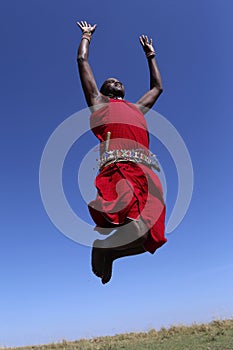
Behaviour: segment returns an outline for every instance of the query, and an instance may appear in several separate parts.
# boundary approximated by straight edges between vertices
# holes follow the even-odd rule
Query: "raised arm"
[[[77,22],[77,26],[78,25],[82,31],[82,36],[80,44],[78,49],[77,60],[80,78],[86,101],[89,107],[105,102],[105,98],[100,92],[98,88],[91,68],[88,61],[89,47],[93,34],[96,28],[96,24],[92,26],[85,21],[80,21],[82,22]]]
[[[143,35],[139,37],[139,39],[147,58],[148,62],[149,69],[150,75],[150,90],[143,95],[137,102],[138,106],[143,113],[145,114],[154,104],[162,92],[163,91],[161,78],[160,74],[155,58],[155,51],[152,45],[152,39],[149,41],[147,36]]]

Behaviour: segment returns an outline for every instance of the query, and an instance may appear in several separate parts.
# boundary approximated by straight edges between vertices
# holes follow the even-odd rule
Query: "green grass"
[[[233,350],[233,319],[229,320],[214,321],[208,324],[195,324],[189,327],[183,326],[173,326],[168,329],[162,328],[159,332],[153,329],[148,332],[142,333],[130,333],[112,336],[94,338],[90,340],[81,339],[81,340],[73,342],[68,342],[64,340],[61,343],[45,345],[14,348],[14,350],[18,349],[23,350],[48,350],[52,349],[61,350],[133,350]]]

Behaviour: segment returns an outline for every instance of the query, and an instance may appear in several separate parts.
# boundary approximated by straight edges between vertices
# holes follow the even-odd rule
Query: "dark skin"
[[[92,70],[88,61],[89,49],[90,42],[86,39],[82,39],[80,45],[79,44],[77,59],[80,77],[87,105],[95,110],[95,106],[102,103],[108,103],[110,97],[115,98],[123,98],[125,93],[123,84],[117,78],[110,78],[105,81],[106,88],[105,89],[105,94],[101,93],[97,86]],[[148,91],[135,103],[139,105],[140,110],[144,113],[153,106],[156,101],[162,92],[162,83],[160,73],[154,56],[147,59],[148,63],[150,75],[150,90]],[[153,52],[152,39],[149,41],[147,36],[141,35],[139,39],[145,53]],[[85,21],[77,22],[82,32],[89,32],[93,34],[96,28],[96,24],[92,26]]]
[[[129,229],[127,226],[127,232],[121,232],[125,229],[120,228],[111,236],[103,240],[97,240],[93,243],[92,256],[92,269],[95,275],[101,278],[103,284],[107,283],[111,278],[113,261],[119,258],[140,254],[145,252],[144,243],[147,237],[147,233],[142,236],[141,233],[143,223],[133,221]],[[108,78],[104,83],[100,90],[98,89],[92,70],[88,61],[89,49],[90,42],[88,38],[92,37],[97,26],[89,24],[85,21],[77,22],[77,24],[87,38],[83,38],[79,44],[77,59],[79,72],[82,86],[87,104],[92,112],[98,109],[100,104],[110,102],[110,98],[123,99],[125,94],[125,90],[123,85],[117,78]],[[147,58],[150,76],[150,89],[136,102],[137,106],[144,115],[152,107],[162,92],[162,83],[160,73],[154,55],[152,55]],[[152,39],[148,40],[148,36],[142,35],[138,38],[145,54],[149,54],[155,51],[152,44]],[[123,234],[128,235],[130,243],[119,247],[115,246],[119,236]]]

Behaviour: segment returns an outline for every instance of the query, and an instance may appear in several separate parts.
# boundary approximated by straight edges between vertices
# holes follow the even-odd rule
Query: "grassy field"
[[[61,350],[118,350],[122,349],[127,350],[233,350],[233,319],[231,320],[214,321],[208,324],[203,324],[199,325],[195,324],[189,327],[181,326],[175,326],[168,329],[163,328],[159,331],[154,330],[144,333],[130,333],[112,336],[95,338],[88,340],[81,340],[73,342],[62,341],[61,343],[37,346],[14,348],[14,350],[18,349],[23,350],[48,350],[52,349]]]

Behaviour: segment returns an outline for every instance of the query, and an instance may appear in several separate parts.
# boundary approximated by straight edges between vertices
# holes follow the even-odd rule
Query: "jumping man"
[[[139,39],[148,62],[150,77],[150,89],[134,104],[124,100],[125,92],[124,84],[115,78],[109,78],[103,83],[102,87],[98,89],[92,70],[88,61],[90,43],[96,28],[96,24],[92,26],[85,21],[77,22],[82,32],[82,36],[78,51],[77,59],[80,77],[86,101],[92,113],[90,119],[91,129],[100,142],[100,171],[96,178],[95,183],[97,190],[97,197],[88,205],[91,216],[96,224],[95,230],[108,236],[103,240],[97,240],[93,243],[92,254],[92,269],[95,275],[101,278],[103,285],[111,279],[113,262],[119,258],[143,253],[147,251],[153,253],[167,241],[164,235],[165,207],[162,187],[158,177],[152,168],[158,169],[158,164],[149,149],[149,136],[146,122],[144,115],[154,104],[163,91],[160,73],[155,58],[155,51],[152,44],[152,39],[148,40],[147,36],[141,35]]]

